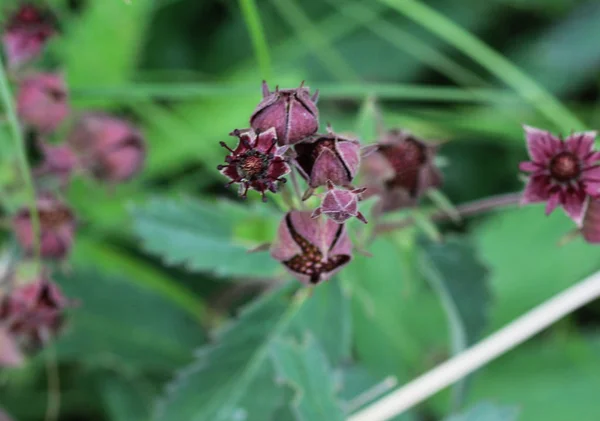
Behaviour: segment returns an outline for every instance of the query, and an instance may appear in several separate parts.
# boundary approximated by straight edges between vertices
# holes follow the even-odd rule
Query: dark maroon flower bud
[[[360,199],[360,193],[364,192],[367,188],[362,188],[351,190],[339,189],[335,187],[331,181],[328,181],[327,186],[328,190],[324,196],[320,206],[312,214],[312,218],[316,218],[323,214],[335,222],[339,224],[345,223],[350,217],[356,217],[362,222],[367,223],[366,219],[358,209],[358,203]]]
[[[21,365],[23,361],[23,356],[13,336],[2,326],[0,326],[0,368],[5,367],[15,367]],[[0,421],[3,420],[2,416],[2,412],[0,409]]]
[[[63,203],[54,197],[48,194],[44,194],[39,197],[37,203],[37,207],[40,225],[40,253],[43,258],[52,259],[64,259],[69,253],[73,243],[76,226],[75,218],[71,209]],[[27,255],[33,255],[35,242],[30,211],[28,208],[24,208],[17,213],[13,219],[13,230],[17,240]]]
[[[3,34],[2,39],[7,60],[9,66],[15,68],[39,56],[50,38],[56,33],[56,25],[54,16],[48,10],[40,8],[30,3],[24,3],[20,7],[13,15],[9,17]]]
[[[52,132],[57,129],[68,116],[70,111],[67,88],[63,76],[59,74],[49,73],[39,73],[24,78],[19,84],[17,99],[17,112],[23,123],[30,126],[43,133],[47,133]]]
[[[72,173],[77,165],[77,157],[70,147],[71,146],[65,144],[61,145],[52,145],[42,141],[39,146],[43,156],[42,164],[35,170],[35,176],[49,176],[54,177],[59,180],[61,186],[66,186],[70,179]]]
[[[296,161],[300,174],[308,181],[309,187],[313,189],[317,187],[326,185],[328,180],[339,186],[350,186],[359,168],[361,157],[361,148],[358,140],[344,137],[329,130],[328,134],[316,137],[309,143],[303,143],[295,145]]]
[[[548,132],[524,125],[528,150],[531,161],[520,163],[520,169],[531,174],[523,195],[522,204],[547,201],[546,214],[550,214],[558,205],[562,206],[569,217],[581,227],[584,214],[585,206],[588,196],[595,197],[600,196],[600,167],[597,163],[600,159],[600,152],[594,151],[594,140],[597,132],[588,132],[574,133],[564,141]]]
[[[371,196],[375,194],[380,195],[380,199],[375,212],[387,212],[415,205],[426,190],[442,186],[442,176],[434,162],[436,149],[434,145],[428,144],[407,132],[397,129],[393,129],[384,134],[378,145],[378,149],[364,159],[362,168],[364,183],[368,186],[366,195]]]
[[[309,88],[303,86],[304,82],[296,89],[281,90],[277,87],[274,92],[270,92],[267,83],[262,81],[263,99],[256,108],[250,119],[251,127],[256,131],[264,132],[272,127],[276,130],[279,145],[291,145],[303,140],[317,132],[319,126],[318,117],[318,110],[316,104],[318,97],[318,90],[311,98]]]
[[[234,183],[240,183],[239,195],[245,198],[249,189],[253,189],[261,193],[264,201],[266,200],[265,191],[277,192],[277,182],[286,182],[282,177],[290,172],[290,168],[283,155],[288,148],[287,146],[277,147],[277,137],[274,127],[262,132],[258,133],[251,129],[241,130],[236,130],[230,134],[239,138],[238,146],[234,149],[229,148],[223,141],[221,145],[231,153],[225,159],[228,165],[219,165],[218,168],[223,174],[231,179],[228,186]]]
[[[279,227],[276,241],[271,247],[271,256],[281,262],[289,272],[306,285],[317,284],[328,279],[352,260],[352,245],[346,231],[345,225],[336,223],[330,219],[313,219],[309,211],[291,211],[286,214]]]
[[[116,183],[128,181],[142,169],[146,155],[144,138],[137,128],[127,121],[110,115],[99,113],[90,113],[85,115],[79,120],[69,136],[67,142],[76,155],[82,170],[87,171],[97,180],[112,183]]]
[[[44,277],[40,279],[23,285],[18,286],[0,301],[0,320],[10,334],[16,338],[22,349],[28,350],[37,348],[45,344],[53,336],[57,334],[63,323],[63,312],[71,303],[64,297],[57,284]]]

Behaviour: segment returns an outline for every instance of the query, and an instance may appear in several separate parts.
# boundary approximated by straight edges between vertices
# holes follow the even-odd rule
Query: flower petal
[[[570,191],[565,195],[564,200],[563,206],[565,211],[570,218],[579,226],[581,226],[583,220],[586,197],[585,193],[580,191]]]
[[[581,178],[583,181],[592,180],[600,180],[600,166],[594,166],[586,168],[585,168],[582,173]]]
[[[584,164],[589,165],[593,165],[600,161],[600,152],[590,152],[586,158],[584,158]]]
[[[590,131],[586,132],[581,132],[575,133],[568,137],[565,142],[569,150],[574,153],[579,157],[583,158],[592,151],[593,146],[595,138],[597,133],[594,131]]]
[[[542,202],[548,200],[549,196],[548,192],[550,187],[550,181],[548,177],[544,176],[532,176],[529,180],[525,188],[521,202],[521,204],[534,203]]]
[[[553,193],[550,197],[547,204],[545,212],[546,215],[550,215],[559,204],[560,202],[560,194],[558,193]]]
[[[542,166],[532,161],[524,161],[526,162],[521,162],[519,165],[519,169],[524,172],[534,172],[538,171],[542,169]]]
[[[600,180],[596,181],[592,181],[586,180],[581,184],[583,184],[583,188],[586,193],[587,194],[593,197],[597,197],[600,196]]]
[[[562,149],[560,140],[553,136],[550,132],[524,125],[528,152],[533,161],[540,163],[545,163],[550,160],[552,156],[559,152]]]

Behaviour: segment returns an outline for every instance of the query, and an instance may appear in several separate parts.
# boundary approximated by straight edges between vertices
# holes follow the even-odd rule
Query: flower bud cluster
[[[230,179],[229,185],[239,183],[239,195],[245,198],[249,190],[257,190],[266,201],[265,191],[277,193],[286,176],[293,171],[305,181],[307,188],[299,200],[305,201],[315,194],[321,199],[320,205],[311,211],[292,209],[283,217],[275,240],[271,246],[271,256],[280,262],[292,274],[304,284],[313,285],[328,279],[352,260],[352,243],[348,234],[347,220],[355,218],[366,224],[368,219],[359,211],[359,203],[366,194],[380,196],[380,211],[385,212],[414,205],[424,190],[441,185],[441,177],[433,162],[435,148],[398,129],[387,133],[374,145],[363,147],[359,140],[349,135],[336,133],[329,125],[325,133],[318,133],[319,127],[318,91],[313,94],[302,84],[296,89],[271,89],[263,82],[263,98],[250,117],[248,129],[234,130],[231,134],[237,138],[237,144],[233,149],[221,142],[229,153],[225,158],[226,164],[217,166],[221,173]],[[361,168],[366,163],[365,187],[356,187],[354,184]]]

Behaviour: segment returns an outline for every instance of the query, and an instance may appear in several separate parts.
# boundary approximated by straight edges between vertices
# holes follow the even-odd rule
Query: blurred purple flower
[[[26,124],[34,128],[43,133],[47,133],[52,132],[58,128],[68,116],[70,112],[70,107],[68,101],[68,94],[66,85],[62,75],[53,73],[38,73],[26,77],[19,84],[17,99],[17,112],[21,120]]]
[[[336,223],[330,219],[313,219],[310,212],[304,211],[291,211],[286,214],[279,227],[276,241],[271,247],[271,256],[281,262],[287,270],[303,283],[307,285],[314,285],[328,279],[351,261],[352,257],[352,244],[347,234],[345,225]]]
[[[35,170],[35,176],[49,176],[56,177],[59,181],[60,185],[64,187],[68,184],[72,173],[77,165],[77,157],[68,144],[54,145],[42,141],[39,146],[43,156],[42,164]]]
[[[319,126],[318,117],[318,110],[316,104],[318,97],[318,91],[311,97],[309,89],[301,84],[299,88],[281,90],[277,87],[274,92],[270,92],[267,83],[263,81],[262,89],[263,93],[263,98],[251,116],[250,121],[251,127],[258,132],[263,132],[273,127],[275,128],[279,145],[290,145],[302,141],[317,132]]]
[[[67,143],[75,153],[79,164],[83,170],[89,172],[96,180],[114,183],[128,181],[140,171],[144,163],[146,154],[144,138],[137,128],[124,119],[101,113],[88,113],[80,118],[67,139]]]
[[[0,368],[5,367],[16,367],[22,364],[23,360],[23,356],[12,334],[9,334],[5,327],[3,327],[0,320]],[[0,409],[0,421],[3,421],[2,412]]]
[[[40,8],[30,3],[24,3],[9,18],[2,36],[2,41],[9,66],[15,68],[39,56],[50,38],[56,34],[56,25],[54,17],[48,10]]]
[[[531,173],[523,195],[522,204],[547,201],[546,214],[550,214],[558,205],[562,206],[569,217],[581,226],[588,196],[597,197],[600,193],[600,167],[597,163],[600,159],[600,153],[593,150],[596,132],[588,132],[574,133],[564,141],[549,132],[528,126],[524,126],[528,151],[531,161],[522,162],[519,167],[522,171]]]
[[[69,300],[65,298],[57,284],[43,276],[40,279],[18,286],[0,301],[0,320],[7,330],[9,334],[16,338],[22,349],[33,350],[45,344],[53,336],[57,334],[63,323],[64,310],[71,304]]]
[[[262,193],[263,200],[266,200],[265,191],[277,192],[277,182],[286,182],[282,177],[290,172],[290,168],[283,155],[289,147],[277,147],[277,136],[274,127],[262,132],[258,133],[251,129],[241,130],[236,130],[230,134],[239,138],[239,143],[235,149],[230,148],[222,141],[221,145],[231,153],[225,159],[228,165],[221,165],[217,167],[223,174],[233,180],[227,184],[240,183],[239,195],[246,198],[247,192],[250,188]]]
[[[442,176],[434,161],[436,152],[436,146],[422,141],[408,132],[398,129],[392,129],[385,133],[378,143],[378,149],[363,160],[362,170],[364,184],[368,187],[366,196],[380,195],[380,199],[375,212],[383,213],[416,205],[419,199],[428,189],[441,186],[443,182]]]
[[[366,219],[358,209],[359,195],[367,189],[365,188],[350,190],[336,188],[330,180],[327,184],[327,190],[320,205],[312,214],[312,218],[317,218],[322,214],[339,224],[346,222],[350,217],[355,217],[364,223],[368,223]]]
[[[75,216],[70,208],[50,194],[43,194],[38,199],[37,204],[40,226],[40,253],[43,258],[52,259],[64,259],[70,251],[73,243],[76,226]],[[23,208],[17,213],[13,219],[13,230],[18,242],[28,256],[34,254],[34,236],[30,211],[28,208]]]

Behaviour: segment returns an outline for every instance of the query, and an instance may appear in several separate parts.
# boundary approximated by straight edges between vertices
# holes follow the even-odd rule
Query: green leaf
[[[414,269],[414,245],[411,238],[406,237],[404,250],[384,238],[377,239],[369,249],[373,257],[357,255],[352,263],[340,275],[351,293],[354,336],[354,345],[359,360],[369,368],[375,375],[384,376],[394,375],[402,382],[431,367],[447,351],[448,335],[445,328],[445,315],[439,300],[429,290],[424,282]]]
[[[150,410],[154,397],[154,390],[148,385],[141,382],[139,378],[126,379],[115,374],[104,374],[99,376],[97,381],[101,397],[109,417],[110,421],[146,421],[150,419]]]
[[[335,366],[350,357],[352,334],[350,300],[348,294],[343,289],[339,279],[335,278],[330,281],[324,283],[313,289],[312,295],[300,311],[298,317],[294,320],[292,329],[300,340],[305,337],[306,332],[310,332],[328,357],[329,363]]]
[[[453,355],[457,355],[476,342],[487,325],[490,302],[490,287],[488,283],[488,272],[478,259],[476,251],[473,246],[462,239],[455,237],[449,237],[442,243],[434,243],[430,241],[422,241],[423,251],[421,258],[421,270],[433,289],[437,293],[446,312],[451,334]],[[454,404],[456,408],[461,406],[465,396],[467,384],[467,378],[457,383],[454,389]]]
[[[548,217],[545,216],[543,206],[533,206],[507,210],[489,217],[473,230],[473,237],[482,258],[491,271],[491,282],[494,298],[491,315],[493,329],[499,328],[600,268],[600,250],[585,243],[582,239],[578,239],[564,246],[557,245],[563,237],[575,227],[560,209]]]
[[[271,353],[278,375],[283,378],[285,383],[291,386],[295,391],[295,396],[291,403],[292,411],[296,416],[297,421],[325,420],[330,421],[344,421],[345,417],[340,405],[335,396],[333,374],[325,356],[315,340],[311,335],[306,335],[301,344],[291,340],[278,339],[271,346]]]
[[[133,209],[134,230],[142,240],[144,247],[151,253],[160,255],[167,264],[184,265],[187,270],[212,272],[220,276],[239,277],[272,277],[280,266],[266,253],[247,253],[259,243],[244,244],[234,238],[235,228],[247,223],[252,219],[262,216],[262,221],[274,223],[278,221],[269,214],[247,207],[213,204],[187,199],[175,200],[158,198]],[[242,215],[240,220],[236,215]]]
[[[460,414],[452,416],[446,419],[446,421],[516,421],[519,419],[518,414],[519,413],[518,409],[511,407],[503,407],[487,403],[481,403]]]
[[[289,296],[292,288],[287,286],[263,297],[242,312],[239,319],[218,334],[218,341],[216,345],[201,349],[195,362],[184,370],[170,386],[167,394],[158,406],[155,419],[161,421],[228,421],[239,414],[259,420],[268,420],[281,402],[271,401],[272,405],[258,405],[251,399],[261,399],[272,396],[274,386],[274,378],[268,374],[272,370],[268,360],[270,346],[276,338],[287,330],[306,299],[309,290],[305,289],[290,302]]]
[[[200,345],[204,340],[201,327],[184,312],[156,293],[117,276],[107,276],[94,270],[77,268],[67,276],[56,276],[66,296],[76,299],[80,304],[70,311],[69,324],[66,332],[57,343],[58,360],[69,361],[79,361],[92,364],[108,364],[120,369],[124,366],[132,369],[169,370],[189,362],[192,358],[192,349]]]
[[[600,368],[597,351],[590,342],[573,333],[568,335],[545,336],[539,340],[523,345],[515,351],[506,354],[483,369],[474,378],[473,387],[469,398],[471,402],[486,400],[495,402],[501,405],[517,405],[520,409],[519,421],[563,421],[575,418],[582,421],[594,421],[598,419],[598,390],[600,390]]]

